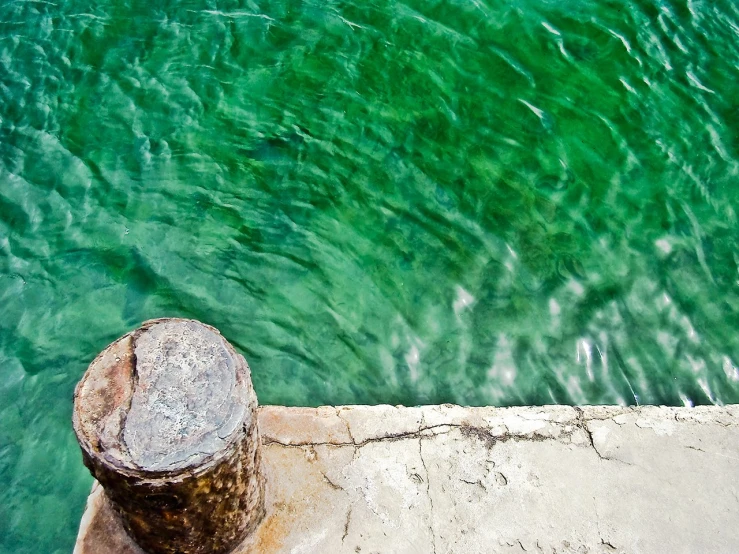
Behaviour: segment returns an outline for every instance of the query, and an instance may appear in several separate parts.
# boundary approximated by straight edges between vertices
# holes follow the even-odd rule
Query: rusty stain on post
[[[231,552],[258,524],[264,515],[264,478],[261,469],[260,441],[256,418],[257,400],[252,386],[249,365],[214,328],[190,319],[160,319],[150,321],[111,344],[93,361],[75,390],[73,422],[85,464],[103,487],[126,530],[142,549],[152,554],[218,554]]]

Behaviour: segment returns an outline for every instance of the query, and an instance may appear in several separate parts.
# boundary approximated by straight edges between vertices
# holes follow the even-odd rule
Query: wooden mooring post
[[[252,386],[249,366],[216,329],[191,319],[154,319],[117,340],[96,357],[75,389],[73,423],[85,464],[100,483],[131,538],[149,554],[219,554],[231,552],[256,527],[264,515],[264,488],[257,421],[257,399]]]

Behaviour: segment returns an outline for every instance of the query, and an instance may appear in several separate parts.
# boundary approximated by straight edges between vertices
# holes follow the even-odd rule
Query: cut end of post
[[[75,425],[78,435],[88,446],[91,453],[99,454],[114,466],[141,472],[176,471],[198,466],[222,452],[237,437],[240,425],[249,426],[252,415],[250,407],[257,402],[251,397],[240,366],[246,364],[216,330],[196,321],[168,319],[148,322],[141,328],[115,342],[94,361],[79,386],[76,394]]]
[[[132,462],[142,469],[152,471],[172,471],[199,464],[223,450],[234,437],[239,426],[250,422],[244,420],[249,417],[247,392],[236,368],[238,361],[219,334],[196,322],[165,321],[153,325],[138,336],[134,351],[136,362],[136,379],[130,407],[124,425],[122,438]]]

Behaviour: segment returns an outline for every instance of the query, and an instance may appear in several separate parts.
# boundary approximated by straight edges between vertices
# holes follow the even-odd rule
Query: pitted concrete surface
[[[298,553],[605,553],[739,553],[739,406],[691,408],[639,407],[582,407],[468,408],[446,405],[415,408],[376,406],[305,408],[261,407],[259,417],[267,483],[267,516],[259,528],[236,552],[240,554]],[[98,486],[91,494],[74,554],[143,554],[124,533]]]

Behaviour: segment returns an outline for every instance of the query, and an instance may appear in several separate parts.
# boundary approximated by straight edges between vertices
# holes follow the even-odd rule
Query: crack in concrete
[[[585,420],[583,410],[579,407],[574,407],[578,414],[577,426],[585,432],[589,440],[589,444],[600,460],[616,462],[631,466],[634,464],[615,458],[605,456],[599,451],[595,444],[592,432],[589,428],[588,424],[590,420]]]
[[[685,448],[700,452],[708,455],[726,458],[739,461],[739,458],[716,452],[709,452],[698,447],[690,445],[684,445]]]
[[[613,544],[608,541],[607,541],[601,537],[601,544],[607,547],[612,550],[617,550],[617,549]]]
[[[602,453],[596,445],[593,434],[588,424],[592,421],[610,421],[626,412],[636,412],[635,408],[626,408],[624,411],[607,416],[586,417],[583,408],[575,406],[573,408],[577,414],[575,419],[562,422],[547,422],[562,429],[558,435],[543,434],[536,431],[529,433],[513,433],[505,426],[505,432],[496,434],[490,428],[464,423],[444,423],[425,426],[423,417],[418,430],[387,434],[382,436],[368,438],[358,442],[351,430],[350,422],[342,415],[342,409],[336,408],[337,416],[344,422],[351,442],[337,441],[287,443],[270,436],[263,436],[263,444],[267,446],[276,445],[288,448],[302,448],[316,446],[323,446],[339,448],[346,447],[354,448],[353,460],[357,457],[359,449],[369,444],[387,441],[394,441],[430,438],[448,434],[457,428],[464,436],[479,439],[490,451],[498,442],[542,442],[551,440],[567,444],[574,444],[565,442],[579,430],[583,431],[588,440],[584,447],[591,448],[602,461],[615,462],[629,466],[634,464]],[[683,418],[679,423],[688,423]]]
[[[434,519],[434,512],[433,499],[430,493],[430,475],[423,456],[423,437],[421,433],[424,428],[425,420],[425,416],[422,414],[421,422],[419,424],[419,428],[418,433],[419,437],[419,456],[425,472],[426,474],[426,491],[429,502],[429,529],[431,536],[433,554],[436,554],[436,539],[433,527]]]
[[[335,490],[341,490],[341,491],[346,493],[345,489],[339,485],[335,483],[323,472],[321,472],[322,475],[324,480],[328,483],[331,488]]]
[[[346,519],[344,527],[344,531],[341,539],[342,543],[343,544],[349,532],[349,527],[351,519],[353,509],[353,505],[350,505],[348,510]]]
[[[595,517],[596,528],[597,534],[601,541],[601,545],[609,547],[612,550],[618,550],[611,542],[607,541],[603,538],[602,533],[600,527],[600,517],[598,513],[597,502],[596,498],[593,496],[593,501]]]
[[[349,421],[347,420],[341,415],[343,410],[342,409],[337,407],[336,410],[337,417],[342,421],[343,421],[346,427],[347,432],[353,444],[356,444],[356,440],[351,430],[351,427]]]
[[[517,434],[507,431],[502,434],[493,434],[490,429],[468,424],[445,423],[420,428],[416,431],[392,433],[378,437],[369,438],[359,442],[355,442],[352,436],[352,442],[314,442],[316,441],[288,443],[280,441],[273,437],[263,436],[263,444],[268,445],[275,444],[286,447],[326,446],[343,447],[352,447],[361,448],[372,443],[388,441],[397,441],[417,438],[421,439],[448,434],[453,429],[459,429],[465,437],[476,437],[491,447],[498,442],[516,441],[525,442],[541,442],[549,440],[560,441],[571,437],[576,430],[566,431],[556,437],[535,432],[527,434]],[[446,427],[446,432],[430,434],[427,432]],[[579,427],[575,423],[573,427]]]
[[[350,433],[351,442],[304,442],[286,443],[278,440],[272,437],[264,436],[263,441],[264,445],[275,444],[287,447],[302,447],[314,445],[319,446],[352,447],[360,448],[372,443],[388,441],[396,441],[417,438],[422,438],[428,435],[423,435],[424,432],[444,427],[455,428],[463,427],[461,425],[451,424],[441,424],[422,428],[417,431],[413,431],[397,433],[392,433],[378,437],[373,437],[357,442]]]
[[[483,484],[481,479],[479,479],[475,481],[471,481],[464,479],[460,479],[460,481],[469,485],[476,486],[477,486],[483,489],[483,491],[487,492],[487,488]]]
[[[435,533],[433,528],[434,516],[434,511],[433,500],[430,493],[430,475],[423,456],[423,437],[419,435],[419,455],[426,474],[426,491],[430,506],[429,511],[429,515],[430,519],[429,524],[429,529],[431,536],[433,554],[436,554],[436,542]],[[423,427],[423,419],[420,426]]]

